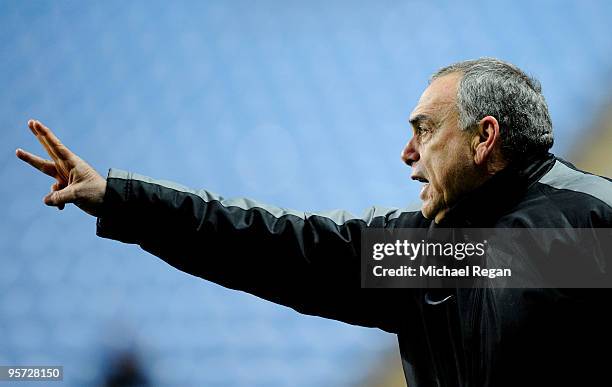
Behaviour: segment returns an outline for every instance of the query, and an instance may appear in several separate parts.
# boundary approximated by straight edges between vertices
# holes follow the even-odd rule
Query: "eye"
[[[419,125],[417,129],[419,135],[420,133],[421,135],[429,133],[430,131],[429,127],[425,125]]]
[[[417,141],[422,144],[427,142],[431,139],[433,131],[431,127],[427,125],[421,124],[416,129],[416,133]]]

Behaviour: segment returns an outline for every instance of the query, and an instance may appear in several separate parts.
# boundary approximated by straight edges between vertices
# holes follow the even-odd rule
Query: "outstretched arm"
[[[416,304],[409,289],[362,289],[360,279],[360,255],[361,231],[366,228],[396,227],[401,217],[404,228],[407,220],[414,227],[425,219],[417,212],[413,213],[373,208],[360,218],[341,211],[319,214],[299,212],[267,205],[243,198],[227,200],[207,190],[195,191],[179,185],[113,169],[105,180],[83,161],[62,145],[48,129],[35,121],[31,127],[54,161],[45,161],[26,152],[18,151],[19,157],[58,180],[59,189],[44,199],[47,204],[56,205],[73,202],[89,213],[98,217],[97,232],[99,236],[136,244],[181,270],[230,288],[245,291],[268,300],[290,307],[300,312],[335,319],[353,324],[380,328],[394,333],[406,326],[408,318],[415,310]],[[60,155],[57,149],[64,149]]]

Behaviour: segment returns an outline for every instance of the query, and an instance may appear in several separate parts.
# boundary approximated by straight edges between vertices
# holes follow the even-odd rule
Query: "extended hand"
[[[17,157],[44,173],[56,179],[55,183],[51,186],[51,192],[43,198],[45,204],[63,209],[66,203],[74,203],[81,209],[91,215],[99,217],[106,187],[106,180],[101,176],[88,164],[72,152],[55,136],[51,130],[36,120],[29,120],[28,126],[43,146],[52,160],[47,160],[21,149],[16,150]]]

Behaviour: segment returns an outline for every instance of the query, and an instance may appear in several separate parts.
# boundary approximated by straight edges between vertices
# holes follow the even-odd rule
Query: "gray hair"
[[[493,58],[481,58],[456,63],[442,68],[431,77],[431,81],[448,74],[455,73],[462,73],[457,93],[457,104],[460,128],[466,130],[475,127],[483,117],[490,115],[496,118],[500,126],[501,147],[503,156],[509,160],[515,160],[524,157],[547,152],[553,145],[552,123],[540,83],[512,64]]]

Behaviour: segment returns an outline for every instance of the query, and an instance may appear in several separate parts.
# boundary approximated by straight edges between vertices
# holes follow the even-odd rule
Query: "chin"
[[[435,220],[438,221],[437,217],[442,213],[446,212],[439,207],[441,206],[437,206],[429,200],[425,202],[424,201],[421,207],[421,212],[423,216],[427,219]]]
[[[423,204],[421,208],[421,212],[423,216],[427,219],[433,219],[435,215],[431,209],[426,206],[426,204]]]

